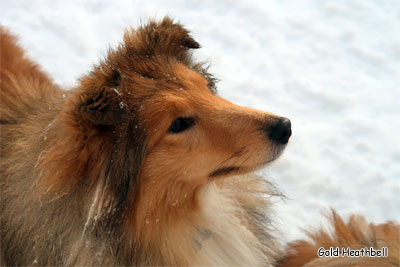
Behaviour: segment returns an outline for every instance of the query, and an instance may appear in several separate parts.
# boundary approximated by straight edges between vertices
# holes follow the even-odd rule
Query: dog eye
[[[173,133],[179,133],[191,127],[195,124],[195,118],[193,117],[189,117],[185,118],[179,117],[181,118],[176,119],[171,125],[168,130],[168,132]]]

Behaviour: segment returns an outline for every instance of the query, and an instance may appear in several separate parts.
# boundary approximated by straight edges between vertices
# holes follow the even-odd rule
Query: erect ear
[[[126,108],[122,100],[121,93],[117,90],[121,79],[119,71],[116,69],[110,69],[108,72],[100,74],[94,73],[81,81],[81,85],[79,97],[79,102],[76,108],[76,112],[79,119],[88,121],[98,126],[107,126],[120,124],[126,112]]]
[[[124,39],[125,46],[140,53],[145,53],[149,55],[160,54],[164,54],[174,56],[181,60],[186,59],[188,50],[200,48],[200,44],[192,38],[189,31],[184,28],[181,24],[174,22],[170,17],[165,17],[159,22],[155,21],[151,21],[146,25],[140,28],[136,31],[133,30],[125,32]]]

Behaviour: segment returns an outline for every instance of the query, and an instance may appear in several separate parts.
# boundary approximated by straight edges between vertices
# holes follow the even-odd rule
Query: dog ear
[[[172,19],[168,17],[164,17],[162,21],[158,23],[153,21],[143,28],[142,27],[142,31],[146,34],[147,42],[152,45],[157,46],[164,49],[164,52],[169,52],[175,49],[196,49],[200,48],[200,44],[193,39],[190,35],[190,32],[184,28],[181,24],[175,23]]]
[[[187,34],[183,37],[182,37],[180,41],[181,45],[187,48],[193,49],[197,49],[200,48],[200,44],[196,41],[190,36]]]
[[[124,36],[124,43],[127,48],[133,50],[138,53],[143,53],[147,55],[154,55],[161,54],[174,56],[180,60],[185,61],[187,58],[187,53],[188,49],[196,49],[200,48],[200,44],[193,39],[190,35],[190,32],[178,23],[174,23],[169,17],[165,17],[161,22],[152,21],[136,31],[132,30],[126,32]]]
[[[79,119],[82,119],[90,122],[98,126],[107,126],[116,125],[122,122],[125,112],[126,114],[125,106],[123,102],[118,88],[121,78],[119,71],[116,69],[109,69],[111,70],[102,73],[96,72],[81,81],[81,85],[78,103],[76,107],[76,113]],[[103,76],[103,79],[99,79],[99,76]]]

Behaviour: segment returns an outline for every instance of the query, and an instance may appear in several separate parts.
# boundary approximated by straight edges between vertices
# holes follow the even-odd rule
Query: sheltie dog
[[[288,119],[268,113],[235,105],[217,95],[214,79],[203,64],[194,62],[190,51],[200,47],[185,28],[166,17],[160,22],[153,21],[144,26],[126,31],[122,43],[112,50],[69,91],[63,91],[37,65],[27,58],[13,36],[5,29],[1,29],[1,244],[2,265],[69,265],[88,266],[107,265],[224,265],[267,266],[274,263],[280,248],[272,232],[268,196],[274,193],[265,180],[251,173],[277,158],[282,153],[291,135],[291,124]]]
[[[346,225],[334,211],[332,216],[333,234],[325,231],[309,232],[311,239],[289,243],[285,250],[276,235],[272,222],[270,196],[277,194],[271,184],[252,173],[280,156],[291,135],[291,124],[288,119],[268,113],[235,105],[217,95],[214,77],[209,74],[204,64],[194,62],[190,51],[200,47],[185,28],[166,17],[160,22],[152,21],[144,26],[126,31],[122,43],[115,48],[69,91],[63,91],[37,65],[27,58],[14,37],[5,29],[0,27],[1,151],[0,205],[1,209],[1,265],[66,265],[89,266],[135,265],[152,266],[192,265],[211,266],[320,266],[399,265],[400,226],[394,222],[381,225],[368,224],[360,217],[353,217]],[[358,248],[365,246],[377,248],[387,245],[389,256],[384,258],[318,257],[318,247],[336,247]]]

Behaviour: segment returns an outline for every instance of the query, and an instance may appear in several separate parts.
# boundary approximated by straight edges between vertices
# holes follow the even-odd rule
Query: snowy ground
[[[295,1],[278,0],[274,1],[238,1],[220,0],[185,1],[181,0],[135,2],[130,0],[118,1],[63,1],[1,0],[0,23],[9,27],[21,36],[21,43],[35,60],[41,63],[59,84],[69,88],[80,74],[87,72],[99,56],[103,55],[109,45],[121,40],[123,29],[129,25],[136,25],[150,18],[171,15],[191,29],[195,38],[203,47],[196,55],[201,59],[212,60],[212,70],[220,80],[219,91],[221,95],[234,102],[283,115],[291,119],[293,127],[293,137],[285,153],[279,161],[263,172],[289,196],[285,203],[279,201],[277,212],[288,239],[302,237],[298,227],[317,226],[323,221],[320,212],[327,207],[335,207],[341,214],[360,213],[377,222],[400,218],[400,47],[400,0],[373,1],[362,0],[330,1],[309,0]]]

